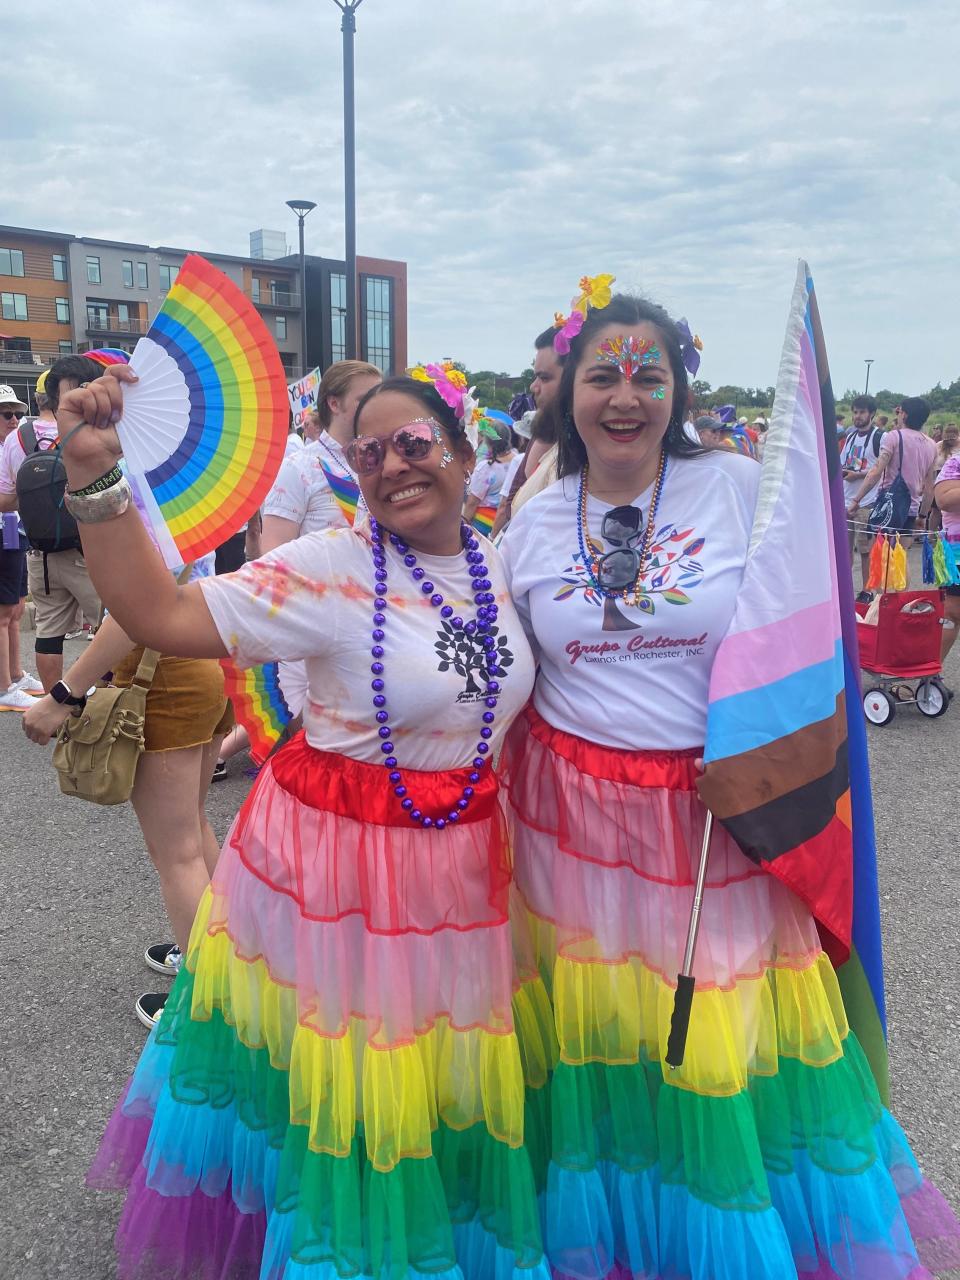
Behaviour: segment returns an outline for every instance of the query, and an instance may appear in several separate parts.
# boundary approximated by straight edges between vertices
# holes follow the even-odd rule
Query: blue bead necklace
[[[374,605],[371,656],[373,702],[385,767],[400,805],[412,822],[428,829],[442,831],[450,824],[456,824],[474,796],[474,784],[480,781],[482,770],[489,764],[490,741],[501,686],[495,677],[504,673],[496,662],[496,640],[490,633],[498,614],[489,574],[479,542],[468,525],[461,523],[461,540],[471,578],[476,612],[475,619],[466,621],[454,612],[417,562],[416,556],[398,535],[389,532],[389,539],[422,592],[456,630],[471,638],[477,636],[485,654],[485,694],[481,729],[468,781],[455,805],[447,813],[425,814],[408,792],[398,765],[387,708],[384,659],[387,617],[387,557],[383,541],[383,529],[375,519],[371,519],[372,555],[374,570]]]

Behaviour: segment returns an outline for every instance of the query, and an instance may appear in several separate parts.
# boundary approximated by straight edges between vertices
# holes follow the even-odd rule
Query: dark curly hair
[[[465,429],[454,411],[431,384],[403,375],[395,375],[387,378],[366,392],[357,405],[353,425],[354,436],[358,435],[358,425],[365,406],[375,397],[387,392],[402,393],[419,401],[429,415],[437,420],[444,429],[452,442],[459,445],[468,444]]]
[[[551,408],[558,441],[558,476],[562,477],[580,470],[587,461],[586,450],[573,419],[573,390],[576,372],[596,333],[613,323],[630,329],[641,323],[650,323],[657,329],[661,347],[669,362],[674,380],[671,416],[663,443],[664,452],[674,456],[695,456],[703,452],[702,447],[686,437],[683,430],[683,421],[689,395],[688,379],[676,325],[664,308],[646,299],[617,293],[606,307],[588,310],[581,333],[571,342],[570,353],[565,360],[558,393]]]

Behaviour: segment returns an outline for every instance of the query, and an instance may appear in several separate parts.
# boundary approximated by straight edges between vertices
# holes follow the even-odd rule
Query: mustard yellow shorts
[[[145,749],[151,753],[208,744],[215,737],[225,735],[236,724],[232,704],[225,696],[223,672],[216,659],[188,659],[161,656],[146,700]],[[116,666],[113,683],[119,687],[129,687],[144,651],[139,646]]]

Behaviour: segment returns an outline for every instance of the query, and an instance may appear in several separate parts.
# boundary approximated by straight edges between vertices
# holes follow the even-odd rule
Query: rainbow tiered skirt
[[[120,1280],[334,1280],[365,1275],[381,1280],[549,1280],[539,1221],[548,1152],[542,1146],[538,1174],[526,1130],[546,1134],[553,1021],[541,982],[517,983],[508,907],[511,881],[505,823],[493,775],[487,771],[463,820],[440,833],[414,829],[383,782],[383,769],[311,749],[300,737],[267,762],[234,825],[197,918],[184,966],[107,1130],[89,1179],[93,1185],[128,1189],[117,1237]],[[437,809],[461,793],[465,775],[419,773],[407,778],[418,804]]]
[[[676,1072],[663,1064],[677,974],[681,966],[705,815],[694,788],[696,753],[627,752],[603,748],[555,730],[529,708],[509,734],[502,770],[515,826],[515,882],[533,933],[533,954],[520,964],[527,977],[538,972],[550,991],[560,1058],[552,1075],[543,1214],[544,1247],[555,1280],[899,1280],[929,1278],[929,1268],[960,1266],[960,1227],[944,1199],[921,1176],[900,1128],[881,1103],[862,1051],[847,1024],[837,980],[808,911],[784,886],[749,862],[722,830],[715,831],[695,970],[697,982],[685,1061]]]

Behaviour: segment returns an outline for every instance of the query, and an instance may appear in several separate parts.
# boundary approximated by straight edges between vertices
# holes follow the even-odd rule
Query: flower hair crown
[[[415,380],[430,384],[448,406],[452,408],[464,429],[471,446],[476,449],[479,439],[479,424],[483,417],[482,412],[464,373],[450,360],[441,363],[421,364],[410,369],[409,376]]]
[[[572,341],[581,331],[589,309],[606,307],[612,299],[611,287],[617,277],[611,274],[602,274],[595,277],[583,276],[579,282],[580,294],[572,300],[570,314],[566,316],[559,312],[554,315],[556,332],[553,344],[557,354],[564,356],[569,354]],[[692,333],[686,318],[682,318],[674,323],[679,341],[684,365],[691,377],[696,374],[700,365],[700,352],[704,349],[700,337]]]

